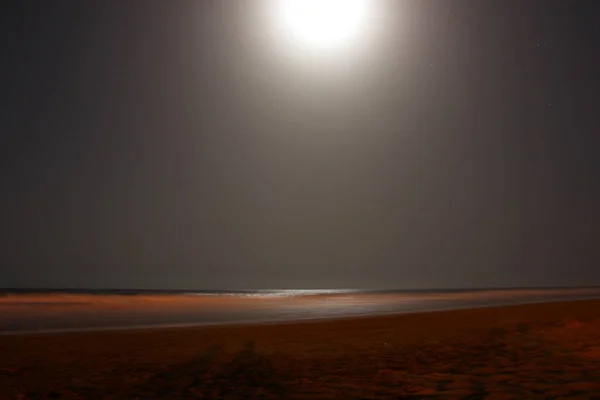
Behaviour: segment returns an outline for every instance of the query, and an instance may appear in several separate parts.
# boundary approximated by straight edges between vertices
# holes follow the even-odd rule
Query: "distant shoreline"
[[[537,286],[533,287],[491,287],[469,288],[432,288],[410,289],[376,289],[346,288],[324,289],[137,289],[123,288],[111,289],[99,288],[95,289],[83,288],[0,288],[0,296],[10,294],[80,294],[101,295],[105,294],[126,295],[148,294],[159,295],[177,294],[181,295],[210,294],[218,295],[233,294],[265,294],[276,293],[319,294],[335,294],[360,293],[375,294],[422,293],[461,293],[495,291],[528,290],[592,290],[596,289],[600,290],[600,286]]]

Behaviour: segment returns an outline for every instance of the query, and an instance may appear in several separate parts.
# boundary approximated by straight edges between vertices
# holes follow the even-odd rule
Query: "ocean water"
[[[15,295],[63,295],[67,294],[76,295],[109,295],[130,296],[159,295],[218,296],[263,297],[284,297],[357,294],[378,294],[391,295],[395,294],[418,295],[422,294],[471,293],[494,292],[498,293],[517,292],[536,292],[540,294],[552,291],[559,291],[563,293],[583,292],[600,293],[600,287],[540,287],[504,288],[472,288],[432,289],[301,289],[243,289],[231,290],[227,289],[215,290],[169,289],[88,289],[66,288],[0,288],[0,297]]]
[[[492,289],[380,290],[343,289],[303,290],[147,290],[25,289],[0,289],[0,334],[43,333],[77,330],[92,330],[237,324],[258,323],[350,317],[484,307],[514,304],[600,298],[600,287],[581,288],[546,288]]]

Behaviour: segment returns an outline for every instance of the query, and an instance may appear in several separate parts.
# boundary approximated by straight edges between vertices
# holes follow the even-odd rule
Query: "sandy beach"
[[[6,336],[0,338],[0,399],[153,399],[157,398],[240,399],[254,398],[275,399],[558,399],[600,399],[600,300],[577,301],[496,307],[476,309],[312,322],[223,327],[187,328]]]
[[[409,292],[346,292],[296,295],[287,291],[266,294],[258,292],[249,295],[139,294],[134,295],[53,293],[8,294],[0,297],[0,335],[29,332],[35,332],[142,328],[220,325],[227,325],[243,323],[287,322],[305,320],[342,318],[471,308],[540,302],[578,300],[600,297],[600,288],[566,288],[562,289],[531,289]]]

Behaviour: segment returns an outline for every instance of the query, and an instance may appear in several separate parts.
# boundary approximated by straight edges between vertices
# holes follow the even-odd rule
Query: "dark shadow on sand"
[[[209,347],[198,356],[185,363],[171,366],[153,375],[150,379],[137,389],[135,398],[172,398],[187,399],[191,398],[214,399],[243,399],[254,398],[287,399],[287,391],[279,382],[279,378],[275,369],[268,358],[257,351],[254,342],[247,342],[242,349],[233,355],[229,362],[219,363],[224,360],[223,346],[216,345]]]

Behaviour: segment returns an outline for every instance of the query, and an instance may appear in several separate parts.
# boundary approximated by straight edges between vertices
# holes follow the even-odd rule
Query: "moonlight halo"
[[[361,28],[365,21],[370,0],[278,0],[280,22],[292,40],[301,45],[313,48],[327,48],[338,47],[349,43],[361,33]]]

